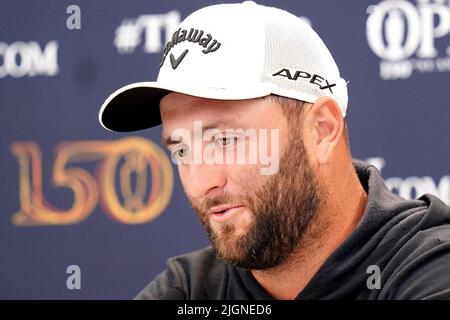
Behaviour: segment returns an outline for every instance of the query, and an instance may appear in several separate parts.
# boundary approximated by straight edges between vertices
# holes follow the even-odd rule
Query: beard
[[[263,270],[273,268],[283,263],[297,249],[303,245],[307,245],[308,241],[314,234],[313,228],[322,199],[314,172],[309,163],[303,141],[299,138],[300,134],[290,134],[288,146],[280,161],[279,171],[271,176],[260,176],[258,168],[253,172],[248,172],[242,180],[242,191],[234,195],[222,192],[212,197],[201,200],[194,200],[187,195],[192,207],[196,212],[219,258],[227,263],[251,270]],[[251,211],[251,220],[239,234],[234,221],[222,222],[219,228],[213,229],[210,223],[209,208],[223,204],[239,204]],[[247,192],[243,190],[253,190]]]

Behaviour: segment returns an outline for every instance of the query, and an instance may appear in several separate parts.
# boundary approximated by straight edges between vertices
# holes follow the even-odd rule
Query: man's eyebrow
[[[181,142],[180,140],[172,139],[172,137],[171,136],[164,138],[164,136],[162,136],[162,143],[166,148],[170,145],[176,144]]]
[[[211,129],[226,128],[232,129],[238,127],[237,123],[236,118],[231,118],[226,120],[220,119],[208,122],[205,124],[202,123],[202,134],[207,130]],[[162,135],[162,144],[166,147],[170,146],[171,145],[176,144],[181,142],[182,141],[178,139],[174,139],[170,136],[166,137]]]
[[[236,127],[237,125],[237,121],[234,119],[236,118],[232,118],[225,120],[221,119],[213,120],[215,121],[208,122],[202,126],[203,131],[210,130],[208,129],[227,128],[232,129]]]

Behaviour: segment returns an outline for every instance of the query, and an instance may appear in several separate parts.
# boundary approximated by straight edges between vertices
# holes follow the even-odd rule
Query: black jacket
[[[364,214],[356,229],[326,261],[297,298],[302,299],[450,299],[450,208],[437,198],[427,194],[417,200],[407,201],[391,193],[386,187],[380,174],[377,169],[361,161],[355,160],[354,165],[361,183],[368,194],[368,203]],[[260,286],[248,270],[226,264],[217,258],[212,248],[208,247],[201,250],[169,259],[166,270],[160,274],[138,294],[137,299],[163,299],[174,293],[172,287],[182,291],[186,299],[273,299],[270,295]],[[376,267],[382,272],[377,284]]]

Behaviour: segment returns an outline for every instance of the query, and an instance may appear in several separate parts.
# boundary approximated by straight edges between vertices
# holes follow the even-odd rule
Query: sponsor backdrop
[[[182,1],[54,1],[2,0],[0,6],[0,168],[1,172],[0,251],[0,299],[30,298],[35,299],[130,299],[164,268],[166,258],[208,245],[208,241],[185,198],[175,168],[160,143],[160,127],[131,134],[110,133],[100,127],[96,117],[101,103],[114,90],[126,83],[156,79],[161,51],[183,18],[196,9],[215,2],[210,0]],[[390,189],[406,198],[416,198],[427,191],[450,203],[450,1],[440,0],[385,1],[323,0],[264,0],[259,3],[284,8],[309,22],[328,45],[349,84],[348,124],[354,157],[369,160],[380,168]]]

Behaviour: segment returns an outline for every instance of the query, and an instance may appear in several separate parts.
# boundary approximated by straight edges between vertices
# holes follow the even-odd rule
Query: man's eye
[[[171,157],[174,162],[177,163],[184,158],[186,158],[188,154],[188,151],[186,147],[181,147],[176,149],[172,152],[171,153]]]
[[[180,149],[176,151],[177,155],[177,156],[182,157],[185,155],[185,149]]]
[[[236,136],[232,137],[220,137],[216,139],[216,141],[219,145],[224,146],[229,146],[236,143],[238,141],[238,137],[234,137]]]

